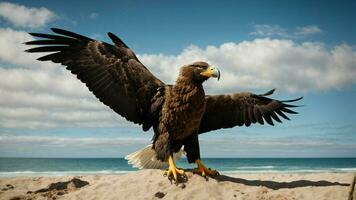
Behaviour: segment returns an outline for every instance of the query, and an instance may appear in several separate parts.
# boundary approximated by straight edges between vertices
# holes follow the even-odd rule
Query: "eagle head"
[[[220,77],[220,72],[218,68],[212,66],[205,62],[200,61],[187,65],[183,66],[181,69],[180,76],[199,82],[203,82],[207,80],[211,77],[217,78],[219,81]]]

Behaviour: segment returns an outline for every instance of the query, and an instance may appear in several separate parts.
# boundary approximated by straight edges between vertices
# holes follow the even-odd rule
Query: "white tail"
[[[129,164],[133,165],[133,167],[141,169],[164,169],[168,167],[168,162],[163,162],[159,160],[157,160],[156,155],[156,153],[154,149],[152,149],[152,144],[145,147],[145,148],[132,153],[126,156],[125,157]],[[182,149],[178,152],[173,154],[174,161],[175,160],[177,160],[181,158],[181,157],[184,153],[183,149]]]

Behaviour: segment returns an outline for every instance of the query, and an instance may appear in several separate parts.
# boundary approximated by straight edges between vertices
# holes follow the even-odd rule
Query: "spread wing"
[[[147,120],[148,110],[151,102],[150,101],[157,89],[165,84],[158,79],[140,62],[131,49],[116,36],[111,33],[107,33],[115,45],[97,41],[92,39],[75,33],[60,29],[52,28],[53,34],[29,33],[33,36],[41,38],[40,40],[26,42],[27,45],[42,45],[25,51],[30,52],[45,52],[49,54],[37,59],[41,61],[50,61],[67,66],[66,68],[78,77],[99,100],[116,112],[130,121],[140,124],[145,124]]]
[[[206,110],[203,116],[200,126],[199,133],[202,133],[223,128],[231,128],[235,126],[249,126],[254,123],[264,124],[266,122],[271,125],[274,125],[273,121],[282,122],[279,117],[289,120],[285,113],[294,114],[298,113],[289,109],[297,106],[288,104],[286,103],[299,101],[303,97],[300,98],[284,101],[277,100],[266,97],[274,92],[274,89],[264,94],[260,95],[249,93],[238,93],[227,95],[222,95],[206,96]]]

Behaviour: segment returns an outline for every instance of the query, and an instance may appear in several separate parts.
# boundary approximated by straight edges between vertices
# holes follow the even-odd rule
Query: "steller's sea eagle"
[[[231,128],[235,126],[249,126],[254,123],[264,124],[264,122],[273,125],[274,121],[281,122],[280,117],[290,120],[284,113],[297,114],[289,108],[297,106],[286,103],[298,101],[300,98],[284,101],[277,100],[266,97],[274,92],[273,90],[261,95],[250,93],[239,93],[220,95],[205,95],[202,83],[212,77],[220,79],[219,70],[205,62],[196,62],[181,67],[179,75],[174,85],[167,85],[153,75],[138,59],[134,53],[125,43],[112,33],[107,33],[114,45],[99,41],[68,31],[52,27],[53,34],[31,33],[29,34],[42,39],[24,43],[28,45],[39,45],[41,46],[25,50],[31,53],[42,52],[50,53],[37,59],[41,61],[51,61],[55,63],[60,63],[86,85],[91,92],[103,103],[108,106],[114,111],[128,120],[141,126],[144,131],[148,131],[152,126],[154,133],[151,146],[128,156],[130,162],[141,168],[156,168],[162,166],[158,163],[168,163],[166,175],[177,182],[179,178],[185,177],[184,171],[176,167],[174,160],[174,154],[180,151],[182,147],[185,152],[189,163],[196,162],[198,167],[193,171],[203,176],[210,175],[218,175],[217,171],[204,166],[200,158],[199,143],[198,138],[199,134],[223,128]]]

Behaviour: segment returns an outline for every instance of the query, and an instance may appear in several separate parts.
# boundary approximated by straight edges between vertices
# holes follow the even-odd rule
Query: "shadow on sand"
[[[210,177],[220,182],[228,181],[231,182],[238,183],[250,186],[262,186],[275,190],[286,188],[295,188],[300,187],[315,186],[319,187],[328,186],[350,186],[350,184],[344,183],[335,182],[323,181],[318,181],[300,180],[288,182],[277,182],[273,181],[253,180],[248,180],[240,178],[231,177],[224,175],[220,175],[216,177]]]

